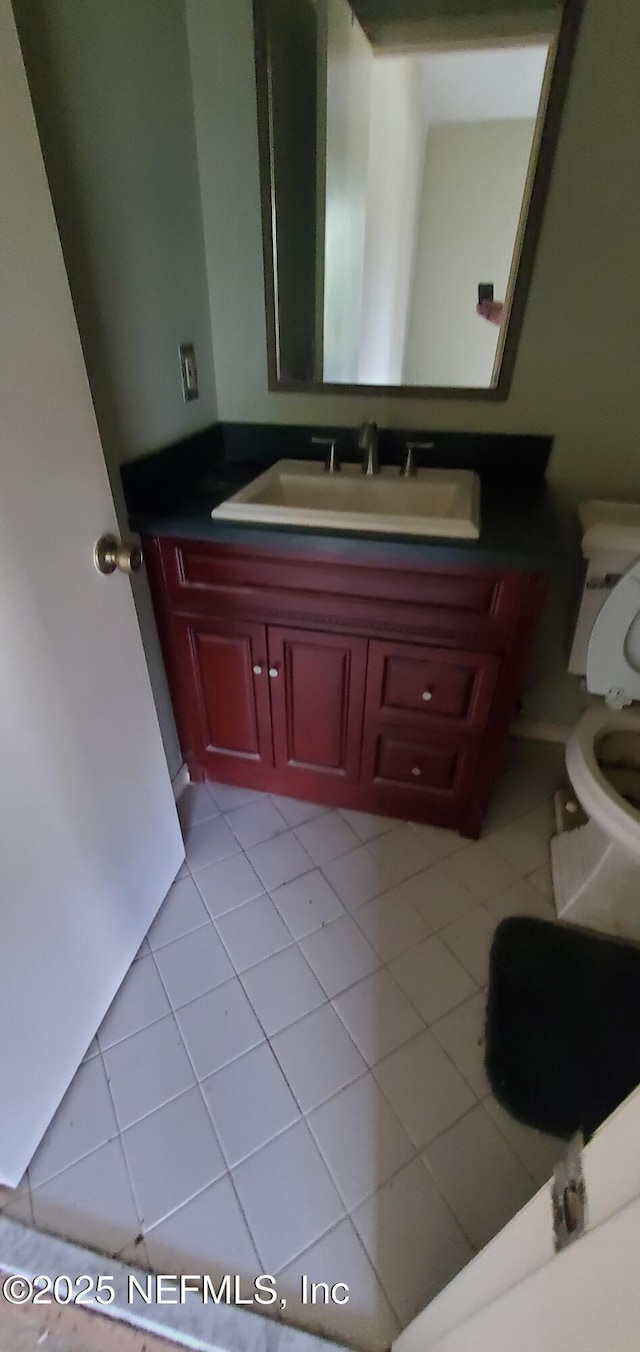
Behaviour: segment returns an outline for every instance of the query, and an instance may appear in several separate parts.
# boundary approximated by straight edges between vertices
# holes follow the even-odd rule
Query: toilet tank
[[[593,624],[601,608],[615,584],[640,556],[640,504],[608,502],[593,500],[582,504],[579,509],[579,518],[583,529],[582,551],[586,561],[586,574],[574,634],[568,669],[573,674],[584,675],[586,671],[587,650]]]

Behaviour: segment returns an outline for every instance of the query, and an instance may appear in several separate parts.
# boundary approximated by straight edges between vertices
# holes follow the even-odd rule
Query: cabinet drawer
[[[318,552],[318,541],[311,543],[308,554],[278,552],[276,547],[256,549],[196,541],[163,539],[160,544],[165,585],[173,607],[312,628],[402,638],[406,635],[486,651],[504,651],[519,606],[524,578],[519,574],[418,564],[405,566],[390,560],[384,568],[353,556]]]
[[[483,732],[489,715],[500,668],[500,659],[493,655],[423,646],[372,641],[369,646],[366,716],[367,722],[410,724],[417,732],[423,727],[449,728],[477,735]]]
[[[452,736],[434,735],[418,737],[402,730],[369,728],[365,733],[363,749],[363,778],[382,788],[405,790],[416,800],[428,798],[445,802],[463,799],[470,790],[480,753],[480,743],[475,740]]]

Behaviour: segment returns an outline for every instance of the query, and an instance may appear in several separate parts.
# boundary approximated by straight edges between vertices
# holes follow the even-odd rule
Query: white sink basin
[[[339,473],[329,474],[316,462],[281,460],[212,511],[212,518],[260,523],[341,529],[359,531],[477,539],[479,535],[480,485],[476,473],[463,470],[419,469],[414,477],[402,478],[397,468],[385,466],[376,476],[363,476],[359,465],[345,464]]]

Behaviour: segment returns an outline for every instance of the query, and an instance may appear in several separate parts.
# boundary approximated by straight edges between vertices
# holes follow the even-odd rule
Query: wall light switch
[[[182,379],[183,397],[186,403],[199,397],[198,375],[194,344],[189,343],[179,345],[180,366]]]

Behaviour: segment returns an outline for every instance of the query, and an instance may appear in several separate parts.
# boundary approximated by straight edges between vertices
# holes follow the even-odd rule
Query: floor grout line
[[[232,1171],[229,1166],[227,1160],[222,1144],[218,1135],[210,1108],[202,1088],[203,1081],[198,1077],[196,1069],[192,1059],[176,1018],[176,1023],[182,1046],[183,1046],[191,1067],[201,1099],[204,1105],[207,1116],[212,1128],[216,1142],[226,1166],[226,1172],[219,1177],[228,1177],[230,1181],[236,1201],[245,1224],[255,1251],[258,1252],[252,1230],[243,1208],[232,1177]],[[182,1206],[187,1204],[183,1201],[180,1205],[163,1218],[164,1220],[168,1219],[168,1215],[173,1215]],[[198,1196],[207,1189],[205,1187],[193,1196]],[[205,1186],[209,1187],[219,1180],[214,1180]],[[258,1046],[263,1044],[258,1043]],[[218,1069],[223,1069],[223,1066]],[[159,1224],[163,1222],[156,1222]],[[161,981],[162,977],[160,973]],[[217,1072],[211,1072],[215,1074]],[[193,1198],[187,1200],[193,1200]],[[150,1228],[155,1228],[155,1226]]]
[[[263,1257],[258,1247],[257,1241],[245,1211],[233,1177],[234,1169],[239,1167],[244,1161],[240,1161],[232,1167],[228,1166],[227,1158],[215,1127],[215,1123],[208,1103],[202,1088],[202,1081],[198,1078],[195,1066],[190,1056],[188,1048],[182,1037],[181,1032],[178,1026],[182,1042],[196,1079],[197,1084],[215,1135],[215,1138],[221,1151],[222,1156],[227,1166],[227,1171],[225,1176],[229,1178],[237,1204],[246,1227],[252,1244],[262,1264],[264,1262]],[[298,1121],[304,1121],[315,1145],[315,1140],[306,1121],[305,1116],[298,1099],[274,1050],[271,1044],[271,1040],[263,1024],[257,1011],[253,1005],[241,979],[240,975],[236,970],[235,974],[241,985],[246,997],[250,1004],[256,1019],[263,1033],[263,1041],[256,1045],[261,1046],[266,1044],[274,1057],[279,1068],[297,1106],[299,1111]],[[267,1145],[285,1132],[297,1124],[297,1122],[291,1124],[265,1142],[247,1157],[247,1159],[251,1158]],[[224,1070],[226,1065],[232,1064],[250,1051],[254,1050],[254,1048],[250,1048],[239,1056],[234,1058],[223,1066],[219,1067],[218,1070]],[[212,1074],[219,1073],[215,1070]],[[211,1078],[207,1075],[206,1079]]]
[[[331,1229],[337,1228],[337,1225],[341,1224],[345,1217],[351,1220],[352,1212],[358,1208],[354,1208],[350,1212],[345,1202],[337,1182],[333,1175],[332,1171],[328,1162],[325,1157],[309,1123],[308,1119],[311,1113],[315,1111],[319,1107],[324,1106],[325,1103],[329,1102],[336,1097],[352,1084],[356,1083],[365,1078],[367,1074],[373,1074],[373,1067],[370,1067],[363,1056],[363,1061],[365,1061],[365,1068],[363,1072],[345,1085],[340,1086],[340,1088],[312,1108],[308,1110],[303,1109],[299,1099],[296,1094],[293,1086],[288,1079],[284,1068],[281,1064],[272,1045],[271,1038],[267,1033],[260,1019],[258,1012],[252,1004],[257,1019],[265,1035],[265,1040],[276,1060],[285,1081],[286,1082],[299,1110],[299,1115],[298,1122],[302,1121],[304,1122],[316,1149],[317,1149],[334,1187],[345,1209],[345,1215],[328,1230],[325,1234],[330,1233]],[[239,1196],[235,1187],[235,1182],[233,1178],[233,1170],[246,1161],[238,1161],[238,1164],[233,1166],[228,1166],[228,1174],[231,1180],[235,1195],[249,1233],[256,1248],[256,1251],[258,1251],[256,1240],[253,1234]],[[250,1159],[271,1143],[271,1141],[276,1139],[298,1123],[294,1123],[277,1133],[266,1142],[264,1142],[254,1151],[245,1158]],[[339,1010],[335,1010],[332,1002],[336,997],[328,997],[321,1006],[315,1008],[324,1008],[328,1003],[334,1010],[334,1011],[340,1019],[341,1024],[345,1032],[358,1052],[357,1044],[354,1043],[348,1030],[340,1017]],[[382,1290],[385,1290],[379,1273],[366,1252],[359,1235],[355,1226],[354,1227],[356,1234],[374,1274],[380,1285]],[[392,1104],[390,1104],[377,1080],[373,1076],[374,1080],[388,1105],[392,1113],[394,1118],[399,1124],[405,1135],[407,1136],[406,1129],[401,1121],[398,1117]],[[415,1153],[412,1154],[409,1160],[404,1163],[408,1164],[411,1163],[414,1159],[419,1157],[421,1148],[415,1148]],[[301,1022],[308,1015],[303,1015],[301,1019],[298,1020],[294,1020],[292,1024],[287,1025],[285,1029],[278,1030],[278,1032],[284,1032],[288,1028],[293,1027],[295,1023]],[[362,1199],[358,1204],[358,1206],[362,1205],[371,1196],[375,1195],[375,1192],[379,1190],[377,1186],[367,1197]],[[303,1250],[298,1254],[294,1255],[284,1267],[288,1266],[304,1253],[307,1250]],[[307,1246],[307,1249],[313,1248],[325,1235],[321,1235],[313,1241],[311,1245]],[[395,1174],[399,1172],[404,1165],[396,1171],[385,1182],[382,1186],[386,1186],[386,1183],[391,1181]],[[205,1098],[205,1105],[209,1114],[209,1116],[213,1123],[208,1103]],[[313,870],[307,870],[307,873],[312,872],[319,868],[321,873],[322,871],[321,866],[315,865]],[[236,974],[240,980],[244,990],[244,985],[242,982],[242,974],[236,970]],[[385,1292],[389,1301],[389,1303],[395,1314],[396,1312],[387,1293]],[[426,1026],[423,1019],[422,1021],[424,1025],[420,1032],[425,1031]],[[222,1152],[226,1162],[226,1156],[221,1145]],[[301,949],[300,950],[303,958],[306,962],[305,956]],[[299,941],[294,939],[293,941],[299,946]],[[248,992],[244,992],[250,1000]],[[359,984],[359,981],[352,984],[355,985]],[[298,876],[302,877],[307,875],[303,874]],[[310,1013],[314,1013],[316,1011],[309,1011]],[[246,1052],[241,1054],[242,1055],[248,1054]],[[353,987],[348,987],[345,989],[350,989]],[[343,994],[343,992],[339,992],[338,994]],[[414,1144],[412,1141],[411,1143],[412,1147]],[[240,903],[242,905],[248,903]],[[421,1019],[422,1015],[418,1015]],[[237,1060],[241,1058],[233,1058]],[[224,1067],[220,1067],[220,1069],[224,1069]],[[198,1084],[202,1084],[199,1080]],[[409,1136],[408,1140],[412,1140]],[[277,1034],[272,1035],[277,1037]],[[293,879],[289,881],[296,881]],[[204,1094],[202,1096],[204,1100]],[[213,1072],[214,1074],[218,1072]]]

